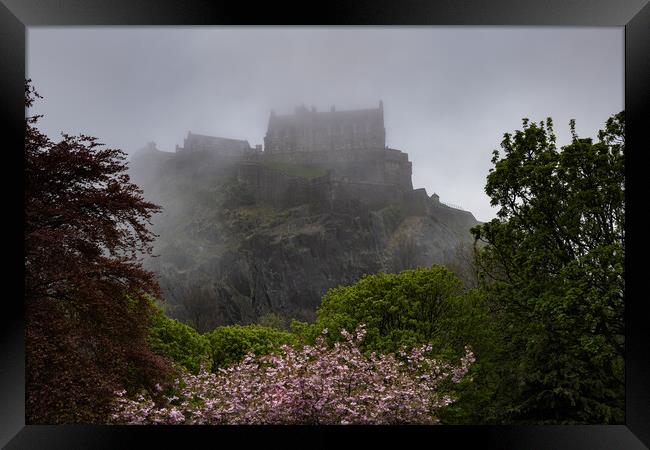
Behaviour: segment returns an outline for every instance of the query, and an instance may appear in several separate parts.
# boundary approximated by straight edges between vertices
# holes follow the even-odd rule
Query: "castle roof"
[[[227,150],[237,150],[250,149],[251,147],[247,140],[242,140],[197,134],[190,132],[189,131],[188,136],[185,140],[186,141],[185,146],[196,144]]]
[[[333,107],[331,111],[317,111],[313,108],[310,110],[303,106],[297,108],[294,114],[279,115],[272,113],[271,115],[270,124],[281,126],[294,124],[303,120],[310,119],[322,123],[364,122],[372,122],[383,118],[383,106],[380,101],[380,108],[371,108],[365,109],[336,111]]]

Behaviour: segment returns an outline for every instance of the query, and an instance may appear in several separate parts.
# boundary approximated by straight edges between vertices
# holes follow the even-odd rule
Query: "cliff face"
[[[154,154],[150,152],[134,156],[131,166],[133,179],[143,187],[146,197],[163,206],[164,212],[154,219],[154,231],[159,235],[154,252],[157,256],[146,261],[146,266],[158,274],[170,314],[205,330],[221,324],[250,323],[270,312],[301,320],[312,320],[321,297],[328,288],[355,282],[363,275],[384,271],[395,271],[438,263],[462,269],[462,255],[473,244],[469,229],[478,223],[470,213],[449,208],[428,198],[423,190],[393,189],[342,183],[317,167],[297,166],[251,166],[244,162],[225,159],[209,154]]]

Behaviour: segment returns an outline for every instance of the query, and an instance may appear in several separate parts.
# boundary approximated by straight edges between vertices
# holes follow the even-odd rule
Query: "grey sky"
[[[624,109],[624,31],[623,27],[594,28],[522,27],[290,27],[32,27],[28,29],[27,73],[43,98],[33,111],[45,115],[40,128],[53,138],[61,132],[92,134],[108,145],[131,152],[153,139],[161,150],[172,151],[188,132],[246,139],[253,145],[262,143],[271,107],[279,114],[290,113],[297,104],[314,105],[320,110],[376,107],[383,99],[388,145],[407,152],[413,164],[413,185],[438,193],[443,201],[461,205],[481,220],[489,220],[496,214],[483,190],[493,148],[498,148],[504,132],[520,128],[523,116],[535,121],[553,117],[559,145],[568,142],[568,119],[576,118],[578,134],[592,137],[610,115]]]

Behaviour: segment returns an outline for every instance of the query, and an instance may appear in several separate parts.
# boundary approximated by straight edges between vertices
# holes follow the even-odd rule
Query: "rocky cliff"
[[[473,242],[469,229],[478,223],[471,213],[447,207],[429,198],[423,190],[391,190],[390,186],[357,185],[332,179],[317,167],[298,166],[256,165],[208,153],[175,154],[149,149],[135,154],[131,162],[131,176],[144,190],[147,198],[163,206],[164,212],[154,219],[154,231],[159,235],[154,251],[157,256],[146,260],[146,266],[158,274],[169,313],[205,331],[220,324],[249,323],[270,312],[301,320],[312,320],[321,297],[328,288],[357,281],[362,275],[385,271],[395,271],[437,263],[446,265],[462,274],[467,269],[463,257]]]

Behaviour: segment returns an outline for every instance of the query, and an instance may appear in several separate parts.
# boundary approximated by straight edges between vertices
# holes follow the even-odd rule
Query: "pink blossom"
[[[404,423],[423,424],[437,424],[436,411],[451,404],[454,400],[450,395],[437,392],[438,385],[447,378],[458,384],[476,358],[468,346],[457,367],[425,356],[433,348],[429,345],[401,352],[402,359],[393,354],[364,356],[359,348],[365,334],[364,326],[359,326],[354,335],[344,330],[340,334],[346,339],[329,347],[319,338],[315,346],[306,346],[299,350],[284,345],[279,353],[259,357],[249,354],[238,364],[216,373],[207,372],[204,367],[197,376],[187,372],[176,383],[176,392],[164,397],[162,405],[155,405],[147,393],[128,400],[123,390],[116,393],[113,421],[117,423],[142,424],[396,424]]]

